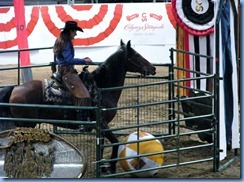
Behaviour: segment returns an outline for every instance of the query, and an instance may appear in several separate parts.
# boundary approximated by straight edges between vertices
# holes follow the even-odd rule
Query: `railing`
[[[214,95],[209,95],[211,96],[195,97],[186,99],[186,98],[175,97],[175,96],[167,100],[163,100],[159,97],[157,102],[143,103],[137,102],[137,104],[113,108],[103,108],[102,113],[108,112],[114,110],[120,111],[124,111],[135,110],[137,117],[130,125],[123,125],[123,124],[118,127],[112,127],[108,129],[100,129],[103,127],[99,126],[101,133],[111,131],[118,136],[122,136],[127,135],[133,131],[148,131],[156,137],[153,139],[157,139],[163,141],[166,139],[175,139],[180,143],[181,138],[185,136],[195,134],[199,135],[200,134],[210,132],[214,140],[208,144],[205,144],[187,147],[183,147],[175,146],[175,148],[167,149],[161,152],[152,153],[148,154],[139,154],[135,156],[131,156],[122,158],[110,159],[100,158],[100,160],[98,156],[96,163],[97,163],[97,171],[101,170],[100,166],[103,166],[112,161],[117,161],[142,157],[159,154],[170,155],[178,153],[177,163],[165,164],[162,166],[140,170],[132,171],[117,171],[116,174],[101,174],[101,172],[98,172],[96,177],[114,177],[121,176],[134,173],[146,172],[146,171],[162,169],[179,166],[188,165],[204,162],[212,161],[214,166],[216,162],[216,150],[214,150],[215,145],[216,131],[215,125],[207,129],[195,130],[192,128],[190,129],[195,131],[182,132],[181,129],[184,121],[190,121],[196,119],[203,119],[211,117],[211,118],[215,117],[213,111],[208,114],[203,114],[199,116],[191,116],[187,118],[182,118],[183,113],[179,107],[182,101],[191,100],[193,101],[200,98],[208,98],[212,100],[214,99]],[[179,90],[182,87],[180,83],[185,81],[189,79],[180,79],[178,80],[161,81],[152,83],[135,85],[105,89],[101,89],[101,92],[105,92],[109,90],[114,90],[123,89],[123,93],[127,91],[125,90],[134,88],[135,92],[135,100],[140,100],[139,91],[141,89],[144,87],[146,88],[155,85],[166,85],[171,84],[173,89]],[[201,158],[199,155],[199,160],[179,162],[183,160],[181,160],[180,153],[184,151],[192,152],[194,150],[208,147],[212,148],[213,153],[209,157],[205,158]],[[157,119],[150,119],[150,123],[146,121],[143,123],[144,117],[143,110],[150,110],[150,107],[154,106],[154,108],[164,106],[168,108],[167,116],[172,116],[168,118],[170,119],[165,118]],[[97,151],[101,151],[107,148],[115,146],[124,145],[131,143],[137,143],[152,140],[151,138],[147,140],[138,140],[131,142],[121,142],[110,144],[100,144],[97,149]],[[167,133],[159,133],[155,131],[155,133],[147,129],[156,126],[156,128],[161,128],[167,126],[167,125],[171,126]],[[200,78],[193,78],[194,80],[199,79],[213,78],[214,79],[213,75]]]
[[[134,130],[139,131],[142,129],[151,133],[160,141],[171,140],[175,140],[179,144],[182,137],[189,135],[199,135],[207,133],[210,133],[213,139],[211,143],[192,146],[182,147],[177,145],[161,152],[161,154],[168,155],[175,153],[177,154],[177,163],[169,163],[156,168],[151,168],[144,170],[132,171],[128,172],[120,171],[115,174],[106,175],[101,173],[101,166],[107,163],[115,160],[118,161],[125,159],[134,158],[131,157],[111,159],[107,159],[100,155],[100,151],[114,146],[126,144],[128,142],[122,142],[110,144],[104,144],[96,143],[96,160],[94,162],[96,166],[96,177],[113,177],[153,170],[193,164],[211,161],[213,162],[213,170],[219,169],[218,158],[219,149],[217,144],[218,138],[218,123],[215,119],[215,112],[214,108],[209,114],[193,115],[184,113],[181,108],[181,103],[185,101],[191,102],[195,102],[199,99],[209,99],[213,102],[211,106],[205,106],[212,108],[216,103],[216,95],[214,95],[208,91],[203,91],[209,95],[186,98],[180,97],[179,90],[183,89],[192,90],[191,88],[187,87],[182,83],[204,79],[212,79],[214,86],[216,80],[215,75],[212,75],[196,72],[202,76],[194,78],[175,79],[175,71],[182,68],[173,67],[173,60],[172,64],[164,65],[168,67],[168,74],[165,76],[151,76],[146,78],[145,80],[154,78],[161,80],[142,84],[132,84],[121,87],[103,89],[99,89],[100,93],[113,90],[122,89],[126,97],[132,94],[133,105],[126,100],[125,105],[120,105],[115,108],[101,108],[101,106],[93,107],[59,106],[23,104],[16,104],[0,103],[0,106],[11,107],[32,107],[39,108],[62,109],[89,109],[96,110],[96,121],[91,122],[91,123],[73,120],[34,119],[26,118],[13,118],[1,117],[0,121],[16,121],[42,123],[50,123],[54,124],[61,123],[77,124],[82,125],[93,125],[96,129],[96,133],[83,133],[78,130],[63,130],[56,129],[55,132],[61,135],[65,134],[69,135],[72,134],[94,136],[96,137],[95,141],[97,142],[102,137],[104,132],[111,131],[118,137],[122,137],[129,134]],[[102,129],[102,115],[106,112],[112,111],[113,110],[117,110],[119,116],[123,116],[123,112],[125,111],[125,116],[129,111],[136,114],[136,118],[131,118],[131,122],[126,118],[122,118],[130,123],[129,125],[122,122],[117,125],[113,126],[108,129]],[[199,156],[199,159],[190,161],[181,161],[180,153],[185,151],[190,152],[195,149],[208,148],[212,148],[212,154],[204,159]],[[211,127],[204,129],[187,128],[183,123],[195,120],[204,120],[209,121],[209,117],[214,119],[211,122]],[[165,90],[167,97],[149,95],[150,90],[154,91],[156,86],[160,86],[160,90]],[[159,110],[163,116],[157,118],[146,113],[152,110],[152,111]],[[127,76],[127,79],[132,80],[139,77],[135,76]],[[140,155],[140,157],[157,154],[158,153]],[[0,71],[8,70],[11,68],[2,68]],[[131,94],[127,94],[126,90],[132,90]],[[147,94],[142,94],[143,90],[148,90]],[[182,131],[182,127],[188,129],[187,132]],[[30,66],[31,67],[41,67],[42,65]],[[21,69],[22,67],[18,66],[13,69]],[[191,70],[183,69],[185,71],[195,72]],[[196,88],[195,87],[194,91],[202,91]],[[178,50],[172,49],[170,50],[174,52]],[[46,66],[51,66],[51,64],[47,64]],[[198,103],[199,107],[203,105]],[[160,128],[164,128],[164,130],[159,130]],[[156,131],[152,129],[156,127]],[[117,119],[112,122],[118,121]],[[158,99],[155,101],[152,99]],[[215,91],[214,93],[219,93]]]

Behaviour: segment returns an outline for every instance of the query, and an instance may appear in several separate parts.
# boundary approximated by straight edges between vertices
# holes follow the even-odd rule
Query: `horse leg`
[[[109,165],[109,167],[105,165],[104,165],[100,167],[102,168],[101,169],[102,173],[107,173],[107,172],[111,173],[110,170],[111,172],[110,167]],[[104,143],[104,137],[102,137],[100,141],[100,143],[103,147]],[[103,159],[104,150],[103,148],[100,152],[101,152],[101,156]]]
[[[104,137],[106,137],[110,142],[110,143],[114,144],[112,143],[117,143],[119,142],[117,138],[112,132],[113,131],[109,131],[104,133]],[[118,148],[119,146],[117,145],[115,146],[113,146],[112,149],[112,153],[110,159],[118,158],[117,157]],[[110,171],[111,173],[115,173],[116,171],[116,165],[117,161],[111,161],[110,164]]]
[[[85,109],[81,110],[77,110],[76,115],[77,116],[76,119],[78,120],[85,121],[89,121],[87,122],[91,121],[91,111],[88,109]],[[85,97],[87,98],[78,99],[81,100],[81,106],[89,107],[92,106],[92,98],[90,97]],[[81,131],[87,132],[91,132],[94,127],[93,127],[89,125],[81,125],[83,126],[79,126]]]

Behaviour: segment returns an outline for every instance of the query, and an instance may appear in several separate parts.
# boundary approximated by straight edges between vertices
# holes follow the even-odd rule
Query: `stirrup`
[[[55,80],[59,83],[61,84],[62,82],[61,74],[59,72],[55,72],[53,73],[51,78]]]

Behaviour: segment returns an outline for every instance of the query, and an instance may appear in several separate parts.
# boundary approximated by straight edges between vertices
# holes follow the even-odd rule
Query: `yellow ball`
[[[153,140],[145,141],[143,142],[126,144],[124,145],[120,145],[118,151],[118,157],[121,158],[125,157],[136,156],[138,155],[137,151],[138,143],[139,145],[139,155],[141,154],[145,154],[157,152],[163,152],[164,150],[163,146],[159,140],[155,139]],[[120,160],[119,163],[124,171],[132,171],[142,169],[147,169],[162,166],[164,161],[164,155],[162,154],[155,154],[157,155],[146,156],[137,158],[133,158],[124,160]],[[133,174],[133,176],[142,177],[149,177],[153,176],[157,174],[158,170],[149,170],[151,171],[142,172]],[[134,132],[123,139],[122,142],[135,141],[138,139],[137,132]],[[146,132],[139,132],[139,140],[144,139],[148,139],[155,138],[154,136]]]

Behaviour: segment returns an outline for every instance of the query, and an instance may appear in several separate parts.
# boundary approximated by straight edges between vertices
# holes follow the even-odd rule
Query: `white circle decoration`
[[[214,25],[215,21],[214,14],[214,2],[210,0],[173,0],[171,1],[172,5],[172,11],[178,24],[185,30],[189,33],[195,35],[200,36],[207,35],[213,32],[214,30]]]

